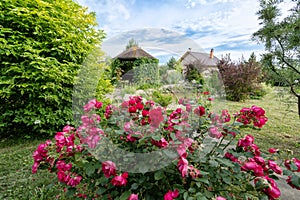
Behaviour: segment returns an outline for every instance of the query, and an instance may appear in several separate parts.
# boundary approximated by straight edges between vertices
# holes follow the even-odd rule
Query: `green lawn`
[[[256,143],[264,150],[267,150],[272,147],[282,149],[288,149],[293,150],[295,156],[300,157],[300,120],[298,116],[297,105],[297,100],[294,96],[287,94],[287,88],[283,89],[277,88],[275,89],[271,89],[265,97],[259,100],[248,100],[244,102],[226,102],[226,108],[232,113],[238,112],[242,107],[249,107],[253,105],[259,106],[265,109],[268,120],[267,124],[260,130],[251,130],[253,129],[243,130],[244,134],[252,134],[255,138]],[[286,95],[282,95],[283,92]]]
[[[40,142],[44,142],[46,139],[33,140],[18,138],[12,138],[8,139],[0,139],[0,199],[54,199],[59,192],[57,186],[49,187],[52,178],[55,178],[55,174],[51,175],[45,170],[39,170],[37,174],[33,175],[31,173],[31,165],[33,164],[32,153]],[[297,101],[293,96],[288,95],[280,96],[278,94],[278,89],[275,90],[271,90],[262,100],[250,100],[243,102],[228,102],[225,104],[227,108],[232,113],[239,111],[242,107],[255,105],[263,107],[269,120],[262,130],[244,130],[242,134],[252,134],[255,136],[256,142],[264,151],[271,147],[282,149],[290,149],[294,151],[296,157],[300,157],[300,137],[299,133],[300,127],[300,120],[297,113],[297,105],[294,103],[290,105],[288,103]]]

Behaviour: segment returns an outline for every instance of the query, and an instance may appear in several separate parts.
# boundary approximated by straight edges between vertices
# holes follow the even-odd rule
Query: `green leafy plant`
[[[172,103],[173,98],[172,94],[167,94],[169,93],[164,94],[159,91],[156,90],[152,92],[152,96],[151,94],[153,100],[157,103],[163,107],[165,107]]]
[[[105,34],[100,30],[96,30],[96,19],[94,13],[87,13],[87,8],[83,8],[72,0],[57,1],[19,0],[21,1],[2,0],[0,4],[1,13],[0,17],[1,21],[0,36],[0,62],[1,66],[0,71],[0,97],[1,101],[0,108],[1,113],[0,122],[0,131],[1,137],[10,134],[15,134],[26,133],[30,135],[50,135],[64,124],[72,121],[72,92],[75,79],[78,71],[86,57],[95,46],[100,43]]]
[[[285,170],[275,162],[282,153],[277,149],[271,148],[268,153],[261,152],[259,148],[255,143],[253,136],[249,135],[240,138],[236,144],[235,138],[240,133],[240,129],[248,126],[258,128],[263,127],[268,120],[263,109],[256,106],[241,109],[232,120],[228,111],[224,110],[219,114],[210,112],[208,108],[198,104],[193,104],[187,99],[180,99],[177,108],[170,110],[165,110],[150,100],[144,100],[138,96],[133,96],[119,105],[110,105],[103,109],[102,104],[94,99],[88,102],[84,107],[85,114],[81,117],[83,123],[76,129],[70,126],[65,126],[61,132],[57,132],[53,142],[49,140],[39,145],[33,154],[34,162],[31,172],[36,173],[39,168],[46,167],[50,172],[57,174],[57,180],[66,188],[64,196],[68,198],[121,199],[129,200],[140,199],[162,199],[166,200],[181,199],[276,199],[280,197],[280,190],[275,182],[276,174],[284,174],[288,176],[287,183],[296,189],[300,189],[300,178],[298,173],[300,169],[300,159],[284,157]],[[208,93],[207,91],[202,100],[206,101]]]

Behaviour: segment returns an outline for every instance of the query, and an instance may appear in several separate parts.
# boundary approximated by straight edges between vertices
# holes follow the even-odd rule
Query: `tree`
[[[128,44],[126,46],[126,50],[132,47],[139,47],[137,40],[136,42],[132,37],[128,42]]]
[[[1,12],[0,19],[0,66],[0,109],[1,113],[0,118],[0,132],[2,137],[7,133],[12,134],[16,133],[37,134],[45,133],[53,134],[60,129],[63,124],[68,123],[72,123],[73,116],[72,109],[72,97],[73,87],[76,75],[86,57],[95,46],[100,43],[104,36],[103,31],[95,29],[97,25],[95,14],[87,12],[87,8],[83,7],[71,0],[63,0],[59,1],[55,0],[1,0],[0,5]]]
[[[259,77],[261,70],[259,63],[256,61],[256,57],[253,52],[248,60],[248,61],[243,60],[237,63],[232,62],[229,55],[219,61],[217,65],[223,81],[225,87],[226,97],[228,100],[237,101],[241,101],[246,99],[252,96],[256,96],[256,94],[262,90],[259,83]]]
[[[175,69],[177,63],[176,59],[172,56],[167,63],[167,65],[169,68],[170,69]]]
[[[282,16],[280,6],[281,3],[286,3],[282,0],[260,0],[260,9],[257,13],[259,21],[262,26],[258,31],[253,34],[253,38],[264,44],[267,53],[263,54],[262,61],[264,67],[276,74],[280,79],[284,81],[284,85],[289,85],[292,94],[298,99],[298,114],[300,118],[300,94],[299,90],[300,82],[300,11],[300,1],[294,0],[287,1],[294,6],[288,11],[288,16]]]

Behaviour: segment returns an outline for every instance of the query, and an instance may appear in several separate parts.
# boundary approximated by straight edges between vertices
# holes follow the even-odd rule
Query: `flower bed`
[[[81,118],[81,125],[76,128],[66,125],[61,132],[57,132],[53,141],[49,140],[39,145],[33,154],[34,162],[31,172],[36,173],[39,168],[46,167],[50,173],[57,173],[57,182],[60,182],[65,193],[59,194],[68,198],[99,199],[151,199],[155,200],[160,199],[215,199],[219,200],[228,199],[276,199],[280,197],[280,191],[276,183],[276,174],[288,176],[287,183],[294,188],[300,189],[300,181],[298,172],[300,172],[300,159],[285,157],[284,167],[279,166],[276,162],[283,153],[273,148],[267,153],[261,152],[259,148],[255,143],[254,137],[248,134],[238,139],[241,128],[248,126],[261,129],[268,120],[263,109],[256,106],[241,109],[239,113],[232,116],[224,109],[220,114],[212,113],[208,106],[210,102],[207,91],[197,100],[198,104],[193,104],[187,99],[179,99],[178,107],[171,110],[161,107],[150,100],[146,101],[139,96],[134,96],[118,105],[109,105],[103,109],[102,103],[94,99],[84,106],[85,113]]]

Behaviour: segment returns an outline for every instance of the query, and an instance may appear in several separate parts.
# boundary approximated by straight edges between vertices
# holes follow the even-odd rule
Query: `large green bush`
[[[95,29],[96,23],[95,13],[87,13],[87,9],[70,0],[1,0],[0,5],[1,12],[0,17],[0,100],[0,109],[1,113],[0,118],[0,136],[23,133],[37,135],[47,133],[51,134],[63,124],[72,121],[72,94],[75,77],[84,60],[95,45],[100,43],[104,36],[102,31]]]

